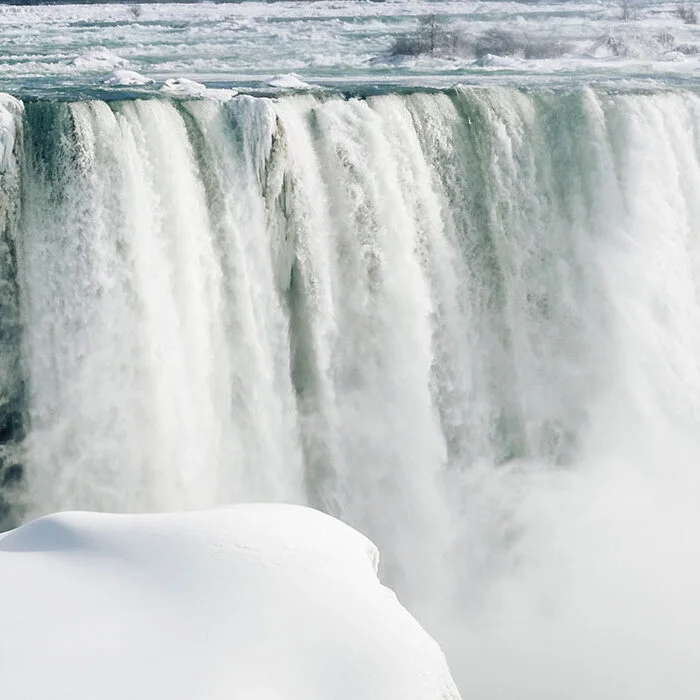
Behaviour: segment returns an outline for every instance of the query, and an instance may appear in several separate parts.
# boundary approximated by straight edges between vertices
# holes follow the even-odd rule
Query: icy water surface
[[[655,87],[660,83],[695,84],[699,62],[700,26],[684,23],[675,4],[639,3],[629,6],[627,21],[619,2],[541,4],[506,2],[329,2],[325,1],[224,4],[69,5],[37,7],[1,6],[0,27],[3,38],[0,60],[0,89],[25,97],[56,95],[74,97],[103,96],[104,91],[124,96],[133,91],[103,83],[116,70],[135,71],[155,82],[135,92],[158,90],[165,80],[183,77],[219,87],[265,92],[295,89],[303,82],[316,86],[364,92],[401,87],[443,87],[457,83],[547,84],[562,85],[596,82]],[[441,51],[439,45],[435,53],[416,57],[392,55],[392,48],[399,37],[416,35],[422,19],[433,13],[437,18],[437,32],[450,31],[458,46]]]

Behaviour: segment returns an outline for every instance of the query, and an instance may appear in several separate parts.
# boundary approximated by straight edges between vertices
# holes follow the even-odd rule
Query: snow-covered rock
[[[20,189],[20,171],[18,153],[21,147],[22,123],[24,104],[9,94],[0,93],[0,328],[4,321],[11,323],[13,304],[11,300],[14,293],[4,280],[10,279],[14,275],[12,257],[8,244],[7,236],[12,236],[16,230],[15,224],[19,211]],[[0,338],[0,407],[4,407],[11,401],[12,387],[17,385],[16,358],[12,350],[8,350],[8,340]]]
[[[0,537],[0,697],[27,700],[122,700],[247,698],[253,700],[438,700],[459,698],[440,649],[376,576],[378,553],[371,541],[337,520],[308,508],[279,505],[243,505],[215,511],[150,515],[118,515],[67,513],[44,517]]]
[[[161,92],[172,97],[191,98],[199,98],[204,97],[225,102],[233,98],[238,94],[237,90],[229,88],[210,88],[202,83],[185,78],[174,78],[166,80],[160,89]]]
[[[117,69],[108,75],[103,81],[103,83],[112,86],[138,86],[152,84],[156,81],[146,77],[135,71],[124,69]]]
[[[160,89],[161,92],[172,97],[189,98],[199,98],[204,97],[225,102],[233,98],[238,94],[238,90],[227,88],[210,88],[202,83],[185,78],[174,78],[166,80]]]
[[[290,73],[289,74],[277,75],[263,82],[265,85],[278,88],[289,89],[309,89],[313,87],[299,78],[298,74]]]
[[[161,87],[161,91],[170,94],[180,96],[200,97],[204,95],[207,90],[206,85],[196,81],[185,78],[172,78],[165,81],[164,85]]]
[[[4,173],[16,166],[15,165],[12,157],[18,132],[21,128],[21,120],[24,108],[22,103],[14,97],[8,94],[0,93],[0,173]]]

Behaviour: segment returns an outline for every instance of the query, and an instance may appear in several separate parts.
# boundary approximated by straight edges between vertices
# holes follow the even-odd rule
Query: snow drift
[[[0,644],[0,697],[29,699],[150,699],[280,698],[436,700],[458,697],[440,648],[376,578],[378,551],[368,539],[335,519],[308,508],[279,505],[242,505],[216,511],[152,515],[110,515],[75,512],[46,516],[0,537],[0,617],[4,629]]]

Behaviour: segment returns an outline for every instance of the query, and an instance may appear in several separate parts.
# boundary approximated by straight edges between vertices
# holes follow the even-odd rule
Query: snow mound
[[[153,700],[254,698],[258,700],[439,700],[459,698],[440,648],[376,578],[378,552],[369,540],[337,520],[307,508],[279,505],[243,505],[217,511],[151,515],[118,515],[67,513],[44,517],[0,537],[0,697],[33,700],[115,699]]]
[[[272,87],[288,89],[311,89],[312,86],[300,79],[299,75],[292,73],[274,76],[263,83],[266,85]]]
[[[173,97],[195,97],[193,98],[206,97],[224,102],[231,99],[237,95],[238,91],[234,89],[224,88],[210,88],[203,84],[186,78],[175,78],[168,79],[160,89],[164,93]]]
[[[136,86],[153,84],[155,81],[142,75],[139,73],[131,70],[123,69],[119,69],[114,71],[103,80],[104,84],[112,86]]]
[[[161,87],[161,91],[172,95],[198,97],[202,96],[206,93],[207,89],[206,85],[186,78],[172,78],[165,81],[164,85]]]

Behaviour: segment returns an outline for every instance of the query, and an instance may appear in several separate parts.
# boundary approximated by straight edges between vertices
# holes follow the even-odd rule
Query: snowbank
[[[459,697],[439,647],[376,578],[377,550],[369,540],[335,519],[307,508],[278,505],[243,505],[217,511],[152,515],[116,515],[69,513],[48,516],[0,536],[0,697],[29,700],[132,699],[204,700],[240,698],[298,700],[436,700]]]

